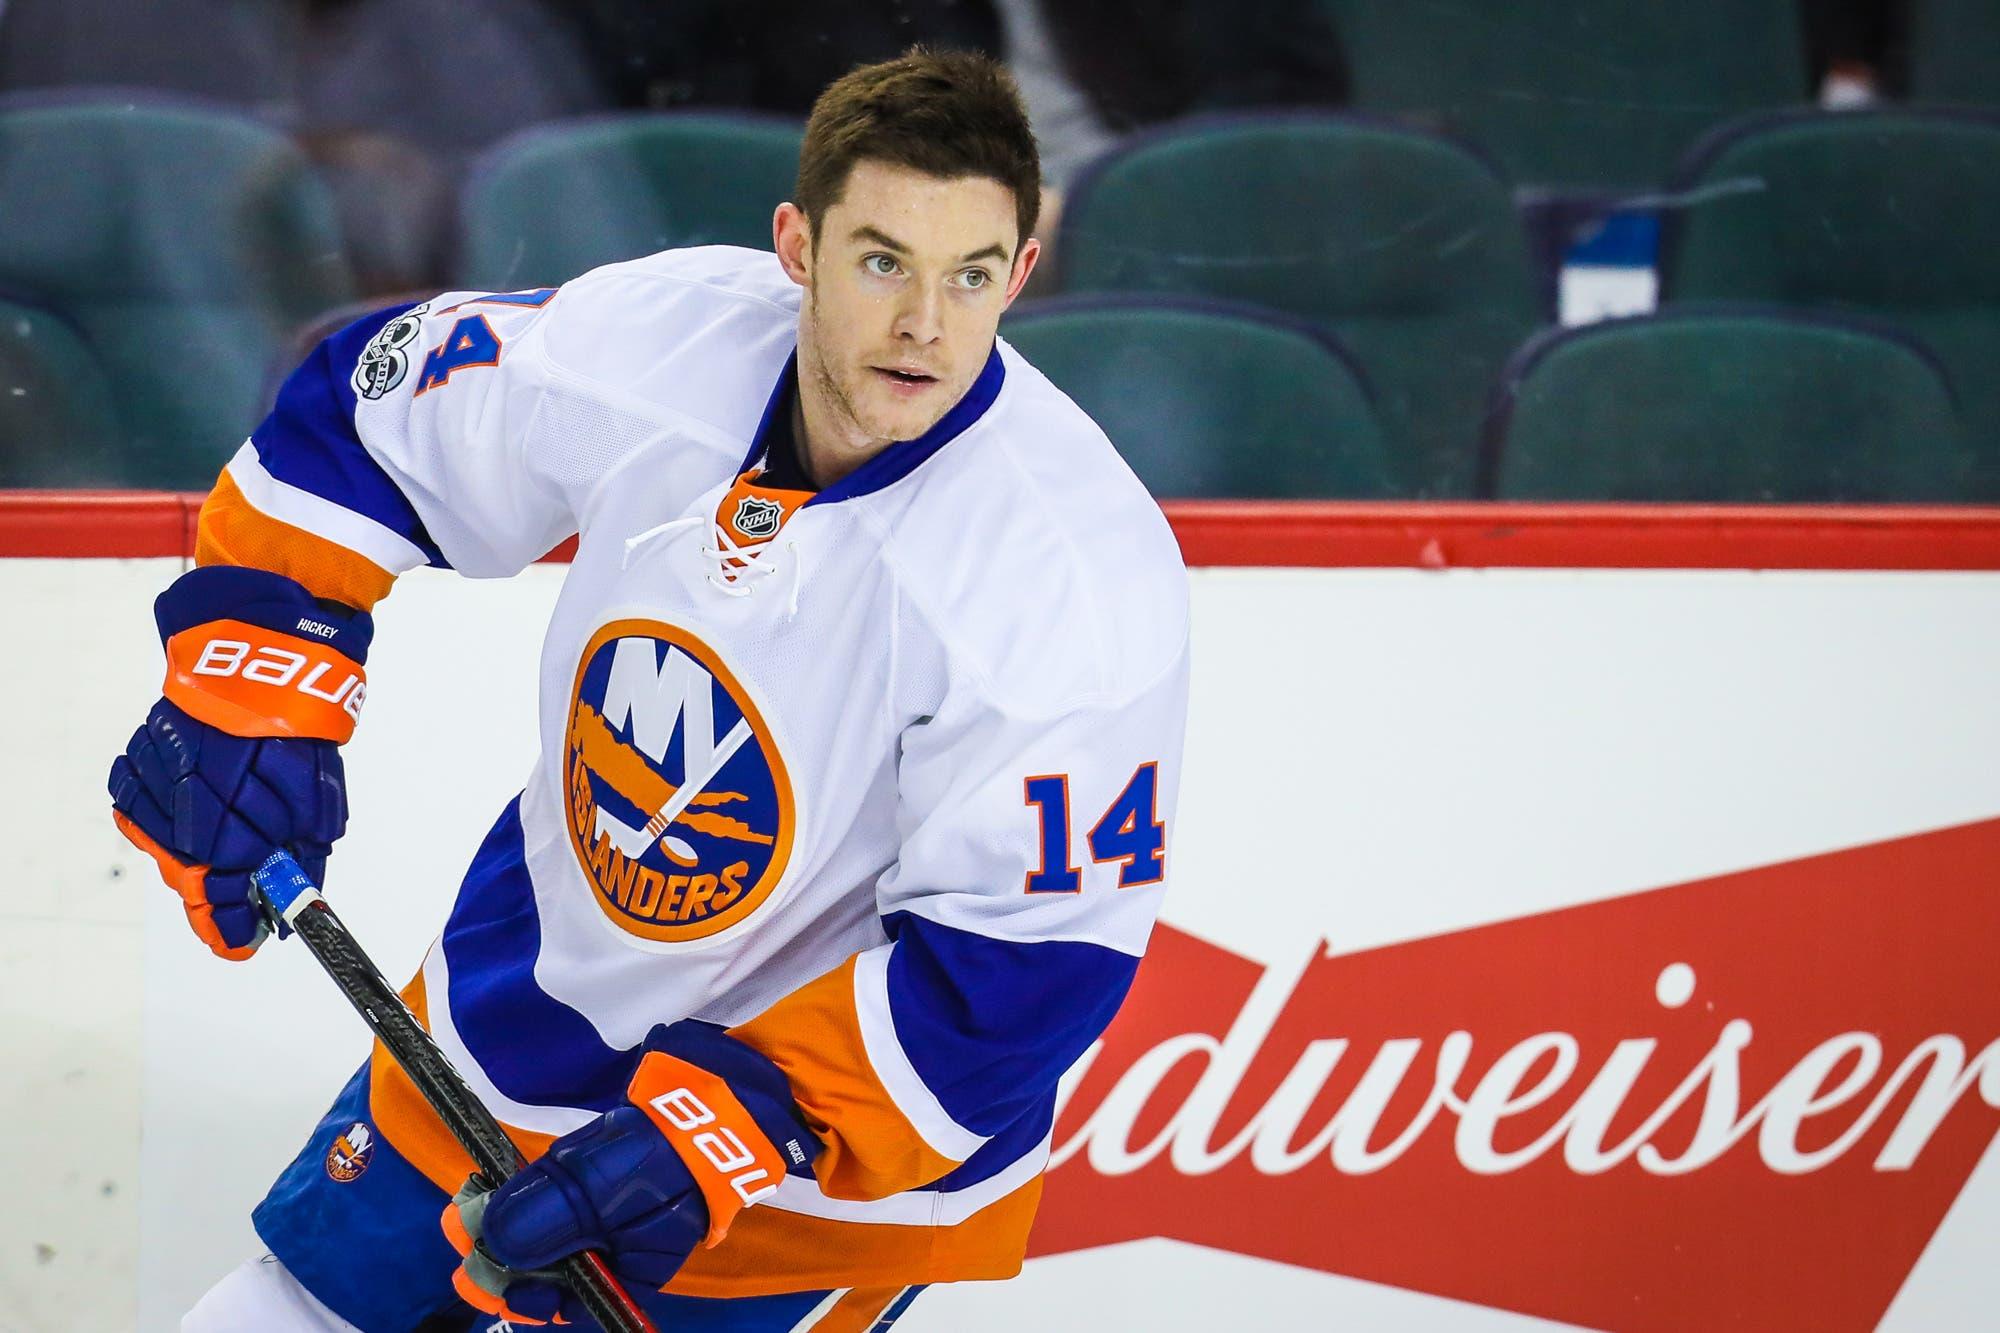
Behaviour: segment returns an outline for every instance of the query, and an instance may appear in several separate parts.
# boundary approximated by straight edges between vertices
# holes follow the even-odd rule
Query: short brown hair
[[[1039,213],[1041,183],[1039,159],[1029,120],[1014,79],[1000,63],[979,53],[913,48],[898,58],[853,69],[832,84],[817,99],[806,126],[793,202],[809,217],[815,241],[825,212],[839,202],[854,164],[865,159],[903,166],[946,180],[972,176],[992,178],[1013,191],[1021,241],[1031,234]]]

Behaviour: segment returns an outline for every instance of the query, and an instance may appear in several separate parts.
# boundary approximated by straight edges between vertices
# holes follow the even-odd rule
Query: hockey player
[[[580,1247],[598,1247],[666,1329],[851,1331],[887,1326],[923,1284],[1017,1273],[1042,1184],[1058,1078],[1104,1028],[1125,994],[1161,902],[1188,688],[1185,574],[1165,520],[1095,425],[995,333],[1037,260],[1038,159],[1012,82],[985,58],[915,51],[830,86],[807,124],[795,197],[774,215],[775,253],[715,247],[663,252],[535,292],[459,292],[370,317],[328,338],[291,377],[203,506],[195,567],[157,601],[168,666],[165,694],[110,773],[118,826],[157,860],[199,937],[225,959],[247,959],[265,936],[247,876],[273,846],[289,847],[318,879],[346,817],[340,749],[361,712],[372,609],[399,573],[423,564],[506,577],[573,533],[580,540],[541,653],[540,759],[473,858],[452,912],[405,997],[533,1163],[489,1196],[464,1189],[472,1165],[382,1050],[358,1071],[253,1216],[270,1254],[225,1277],[183,1322],[184,1330],[463,1328],[501,1318],[589,1320],[529,1273]]]

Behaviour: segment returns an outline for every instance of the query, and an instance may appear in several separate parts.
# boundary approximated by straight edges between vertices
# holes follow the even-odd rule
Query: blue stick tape
[[[296,904],[308,895],[317,895],[317,888],[290,853],[281,848],[270,855],[251,875],[253,885],[280,918],[289,919]]]

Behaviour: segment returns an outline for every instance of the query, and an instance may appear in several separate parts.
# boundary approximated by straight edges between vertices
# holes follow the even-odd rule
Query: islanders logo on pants
[[[657,941],[687,941],[713,935],[748,917],[769,895],[785,870],[794,830],[794,802],[782,760],[754,703],[709,647],[685,630],[656,621],[627,619],[601,627],[583,652],[571,703],[565,751],[565,794],[571,842],[603,912],[624,931]]]

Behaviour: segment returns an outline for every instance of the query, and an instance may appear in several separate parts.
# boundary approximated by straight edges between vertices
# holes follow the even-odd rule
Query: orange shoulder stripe
[[[361,555],[330,540],[267,515],[251,504],[226,469],[201,508],[197,530],[195,556],[197,565],[237,565],[270,570],[294,579],[316,596],[367,611],[390,591],[395,575]]]
[[[841,966],[784,997],[760,1015],[729,1031],[776,1063],[787,1076],[799,1106],[825,1147],[813,1166],[823,1193],[837,1199],[872,1200],[928,1185],[949,1173],[958,1163],[934,1150],[912,1125],[882,1083],[867,1055],[854,999],[856,965],[851,957]]]

